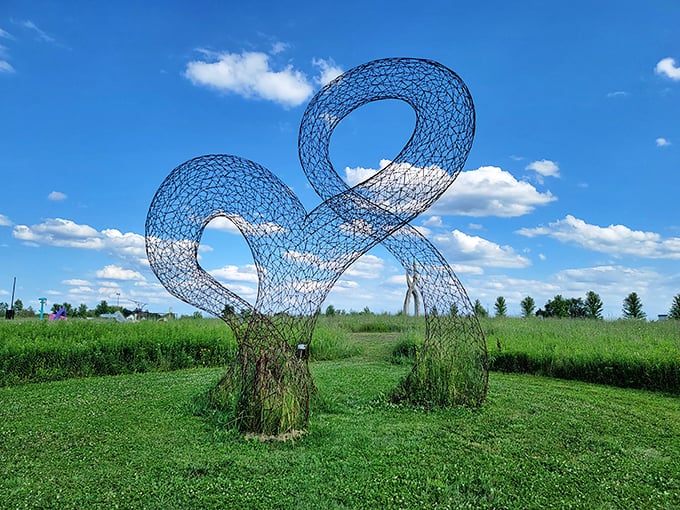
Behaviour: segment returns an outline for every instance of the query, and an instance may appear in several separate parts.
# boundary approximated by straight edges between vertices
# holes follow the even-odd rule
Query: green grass
[[[134,323],[118,323],[111,321],[70,320],[66,321],[18,321],[0,321],[0,386],[32,382],[58,380],[67,378],[142,372],[153,370],[171,370],[201,366],[214,366],[223,365],[235,357],[236,343],[232,331],[219,320],[182,320],[166,322],[145,321]]]
[[[632,387],[680,393],[680,321],[647,322],[630,320],[598,321],[563,319],[520,319],[514,318],[497,319],[482,320],[482,326],[486,334],[492,369],[511,372],[522,372],[627,387]]]
[[[0,321],[0,386],[59,380],[69,378],[169,370],[205,366],[223,366],[235,358],[237,346],[233,332],[222,321],[215,319],[193,320],[189,319],[165,322],[145,321],[130,323],[94,320],[44,321],[30,320]],[[359,351],[347,340],[348,334],[340,328],[334,329],[323,323],[315,329],[311,349],[313,360],[337,359],[354,355]]]
[[[195,397],[213,386],[223,371],[209,368],[83,379],[0,388],[0,508],[543,508],[678,508],[680,499],[680,400],[660,394],[515,374],[491,374],[489,401],[477,411],[463,408],[427,412],[388,404],[385,395],[407,371],[407,367],[361,356],[311,364],[318,389],[308,434],[293,443],[251,441],[220,427],[215,420],[196,416],[191,408]]]

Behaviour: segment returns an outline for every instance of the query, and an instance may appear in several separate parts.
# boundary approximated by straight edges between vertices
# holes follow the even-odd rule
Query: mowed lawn
[[[293,442],[261,442],[224,429],[217,419],[195,415],[194,400],[218,380],[223,369],[207,368],[67,380],[0,388],[0,508],[540,508],[680,508],[680,400],[678,396],[525,375],[491,373],[488,400],[481,408],[432,411],[392,406],[384,396],[408,370],[408,366],[391,364],[380,345],[391,340],[386,334],[374,345],[368,333],[357,339],[367,346],[361,354],[341,360],[313,362],[311,366],[318,390],[307,435]]]

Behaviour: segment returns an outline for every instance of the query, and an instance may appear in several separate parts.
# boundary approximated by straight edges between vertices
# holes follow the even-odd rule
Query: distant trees
[[[507,314],[507,305],[504,296],[498,296],[494,305],[495,317],[505,317]]]
[[[536,315],[541,317],[570,318],[587,318],[598,319],[602,318],[602,311],[603,305],[599,295],[590,290],[586,295],[586,299],[579,298],[565,298],[560,294],[556,295],[553,299],[546,302],[544,308],[537,311]]]
[[[521,301],[520,305],[521,309],[522,317],[526,318],[531,316],[534,312],[535,308],[535,301],[531,296],[527,296]]]
[[[82,303],[81,303],[76,311],[74,312],[74,316],[81,318],[86,318],[88,315],[88,309],[86,304]]]
[[[680,320],[680,294],[679,294],[674,297],[672,305],[668,315],[669,315],[669,319]]]
[[[642,320],[646,318],[646,314],[642,309],[642,303],[639,297],[636,292],[632,292],[623,300],[623,317],[629,319],[635,319]]]
[[[488,316],[488,312],[482,305],[479,299],[476,299],[473,306],[474,308],[474,312],[477,317],[486,317]]]
[[[565,318],[569,316],[567,299],[566,301],[561,294],[557,294],[553,299],[546,302],[543,309],[539,309],[536,313],[537,316],[542,317],[546,317]]]
[[[602,301],[599,295],[593,291],[588,291],[586,295],[585,304],[585,317],[591,319],[602,319],[603,305]]]
[[[106,314],[111,313],[111,308],[108,304],[106,300],[102,300],[95,308],[94,310],[94,314],[95,316],[99,316],[103,314]]]

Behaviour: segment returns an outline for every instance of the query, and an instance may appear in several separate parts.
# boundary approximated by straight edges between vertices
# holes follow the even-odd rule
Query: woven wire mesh
[[[319,91],[308,105],[301,121],[298,146],[301,165],[313,188],[324,201],[308,213],[291,190],[273,173],[252,161],[230,155],[206,155],[187,161],[173,170],[154,195],[146,221],[147,254],[152,269],[169,292],[186,302],[221,318],[234,329],[242,352],[285,353],[291,357],[297,344],[309,344],[320,307],[340,275],[363,254],[381,242],[414,278],[422,300],[427,325],[424,354],[414,367],[413,378],[429,355],[441,358],[458,373],[468,374],[450,388],[450,400],[477,405],[485,398],[488,377],[486,345],[467,293],[445,259],[409,222],[425,210],[450,187],[465,163],[474,135],[474,107],[467,87],[454,72],[433,61],[405,58],[376,60],[347,71]],[[402,150],[387,166],[366,181],[350,188],[334,169],[329,154],[330,135],[341,120],[363,104],[384,99],[406,101],[416,112],[415,130]],[[258,277],[258,295],[253,305],[238,296],[201,267],[197,255],[204,229],[216,217],[225,217],[239,229],[251,250]],[[297,371],[310,381],[305,360]],[[428,398],[431,403],[447,404],[446,399]]]

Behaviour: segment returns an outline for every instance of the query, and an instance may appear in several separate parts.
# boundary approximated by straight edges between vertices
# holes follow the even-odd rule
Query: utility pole
[[[15,289],[16,283],[16,278],[15,276],[13,280],[12,295],[10,305],[8,309],[6,310],[5,317],[6,320],[10,320],[14,319],[14,308],[13,310],[14,304]]]

